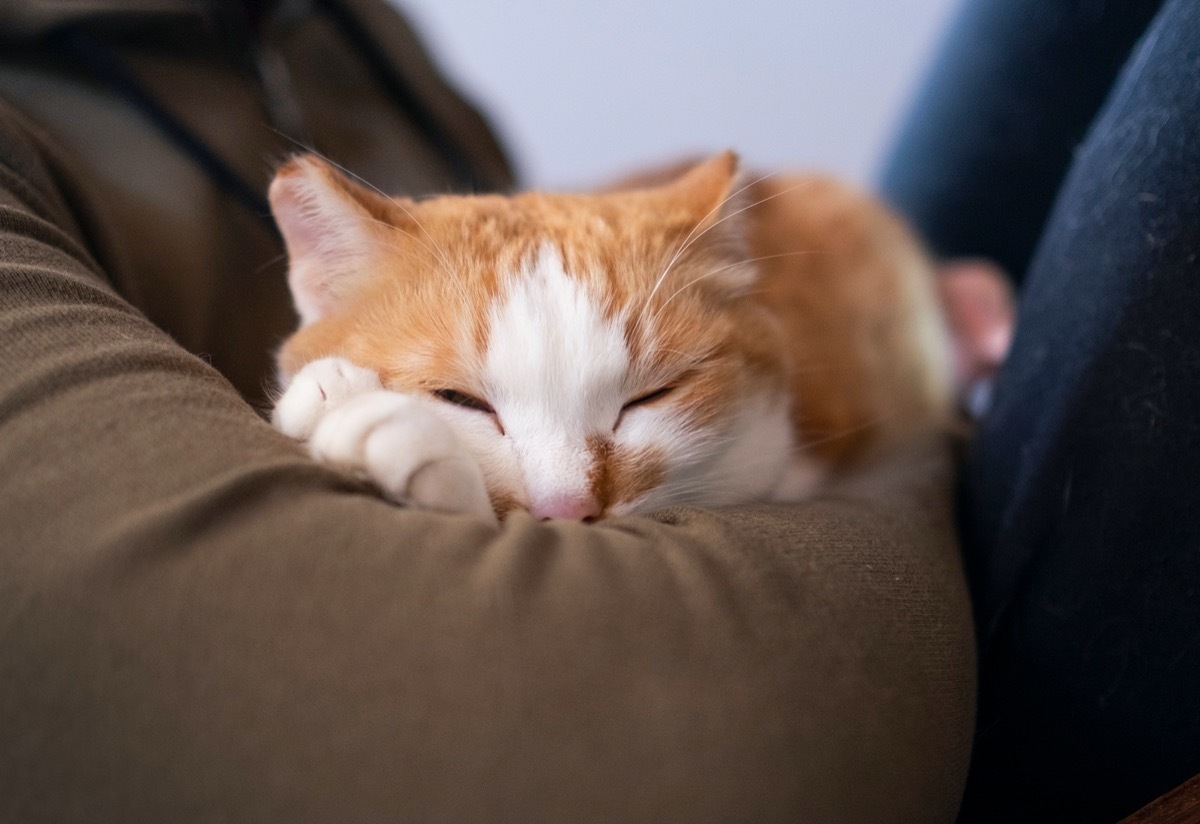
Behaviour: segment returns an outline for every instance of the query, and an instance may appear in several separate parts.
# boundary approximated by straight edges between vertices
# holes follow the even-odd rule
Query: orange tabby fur
[[[487,345],[487,311],[505,289],[504,275],[548,242],[561,251],[565,271],[605,296],[604,312],[612,318],[628,307],[642,308],[625,321],[625,339],[647,388],[687,373],[671,403],[698,425],[723,416],[746,386],[791,387],[793,425],[800,448],[836,469],[855,460],[869,449],[945,423],[951,394],[948,355],[928,259],[905,227],[877,202],[832,180],[816,177],[768,177],[743,188],[735,182],[736,158],[728,152],[691,169],[592,195],[528,193],[514,196],[446,197],[417,202],[384,198],[348,180],[314,157],[299,157],[280,170],[272,192],[273,203],[306,201],[297,188],[314,179],[362,212],[370,275],[353,274],[329,285],[329,310],[298,330],[279,351],[280,371],[287,377],[318,358],[335,355],[377,372],[389,390],[420,393],[448,387],[472,387],[479,379],[477,363]],[[652,449],[634,453],[613,448],[612,439],[599,435],[587,441],[594,462],[588,483],[601,505],[630,498],[660,482],[666,460]],[[510,493],[489,489],[498,512],[525,505]],[[640,324],[648,315],[656,322],[653,340]],[[704,353],[704,369],[689,372],[697,352]],[[738,260],[751,260],[756,276]]]
[[[749,243],[760,260],[759,300],[788,329],[790,370],[794,396],[804,400],[792,410],[801,444],[837,465],[860,455],[872,442],[898,439],[949,419],[951,384],[947,343],[932,278],[932,265],[906,228],[880,205],[836,181],[819,177],[791,177],[761,182],[751,188],[751,200],[760,203],[752,211]]]

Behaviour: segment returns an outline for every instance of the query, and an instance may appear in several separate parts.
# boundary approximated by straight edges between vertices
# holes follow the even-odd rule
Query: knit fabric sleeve
[[[680,510],[593,526],[512,517],[502,526],[391,506],[358,481],[312,462],[298,446],[271,429],[212,366],[179,346],[111,288],[74,216],[70,181],[19,117],[4,109],[0,119],[0,821],[176,822],[581,821],[952,821],[962,789],[975,704],[971,621],[951,525],[948,446],[936,442],[860,473],[810,505],[713,511]]]

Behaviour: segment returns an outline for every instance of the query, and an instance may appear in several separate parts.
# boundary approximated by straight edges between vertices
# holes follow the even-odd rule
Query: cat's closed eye
[[[616,421],[613,425],[614,432],[620,426],[626,414],[630,411],[637,408],[648,406],[668,395],[676,389],[675,385],[668,385],[636,397],[625,403],[622,407]]]
[[[459,390],[451,389],[439,389],[431,391],[433,395],[446,402],[462,407],[490,414],[495,414],[493,407],[485,401]]]
[[[489,415],[498,431],[502,436],[506,434],[505,429],[493,407],[486,401],[462,391],[454,389],[439,389],[430,391],[434,396],[443,401],[459,407]]]
[[[664,397],[670,393],[676,388],[672,385],[668,385],[635,398],[625,403],[622,407],[622,413],[629,409],[650,404]]]

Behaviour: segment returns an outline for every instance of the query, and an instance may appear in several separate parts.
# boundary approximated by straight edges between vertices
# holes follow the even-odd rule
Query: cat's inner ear
[[[329,315],[375,265],[387,241],[387,225],[394,223],[396,212],[403,212],[394,202],[349,179],[325,161],[310,154],[293,159],[279,169],[270,187],[269,196],[273,214],[283,237],[289,258],[288,282],[302,325],[307,325]]]
[[[753,203],[748,193],[750,189],[738,171],[738,158],[734,152],[727,151],[699,163],[660,190],[661,196],[667,198],[671,206],[670,212],[683,215],[687,230],[687,243],[714,253],[729,264],[727,268],[713,274],[708,280],[713,286],[720,286],[737,293],[745,291],[754,280],[753,267],[747,262],[749,245],[748,235]]]

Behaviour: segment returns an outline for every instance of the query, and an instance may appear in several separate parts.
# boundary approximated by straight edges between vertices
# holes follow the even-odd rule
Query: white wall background
[[[688,0],[391,0],[406,11],[452,79],[489,114],[509,148],[527,185],[558,187],[591,184],[648,163],[733,147],[750,166],[821,168],[869,184],[957,0]]]

